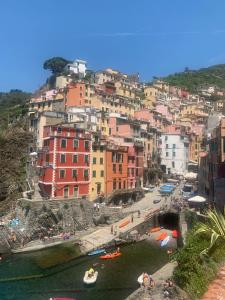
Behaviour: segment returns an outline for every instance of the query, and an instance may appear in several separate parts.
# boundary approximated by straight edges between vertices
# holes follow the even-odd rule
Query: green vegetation
[[[51,71],[53,75],[57,75],[63,72],[65,67],[65,66],[71,62],[61,57],[54,57],[49,59],[44,62],[43,67],[45,70],[49,70]]]
[[[184,72],[176,73],[172,75],[170,75],[161,79],[172,85],[177,86],[188,89],[189,91],[193,92],[197,92],[198,90],[201,86],[214,85],[222,89],[225,89],[225,64],[220,64],[222,65],[215,65],[207,68],[203,68],[198,70],[190,70],[186,68]]]
[[[208,222],[206,223],[200,223],[197,230],[195,234],[205,234],[205,235],[210,237],[210,245],[206,248],[203,250],[202,254],[204,254],[208,255],[210,251],[215,245],[218,240],[218,243],[216,244],[220,244],[225,243],[225,221],[224,217],[221,213],[217,211],[213,211],[209,210],[207,213]]]
[[[18,90],[11,90],[10,92],[6,93],[0,92],[0,130],[3,130],[7,128],[10,123],[15,123],[21,119],[21,117],[25,116],[27,112],[27,106],[26,104],[32,94],[28,93]]]
[[[177,261],[178,265],[175,269],[173,274],[175,282],[190,295],[192,299],[199,299],[204,292],[206,291],[209,284],[215,277],[220,266],[225,260],[225,242],[221,243],[220,237],[216,239],[211,239],[211,234],[214,234],[210,231],[206,230],[206,228],[211,228],[212,225],[210,218],[203,227],[203,223],[197,223],[194,229],[188,232],[186,241],[186,245],[180,250],[174,254],[173,258]],[[209,256],[204,256],[204,260],[201,254],[206,248],[207,250],[210,243],[210,240],[214,241],[213,245],[208,252]],[[215,211],[212,216],[215,222]],[[213,231],[216,228],[213,226]],[[205,230],[199,230],[204,228]]]
[[[12,201],[20,196],[25,187],[26,171],[25,172],[27,157],[27,152],[29,144],[32,140],[31,134],[27,133],[27,119],[26,115],[27,111],[27,102],[30,98],[30,94],[19,90],[12,90],[8,93],[0,93],[0,171],[0,199],[1,203],[0,208],[0,212],[5,213],[8,208],[12,205]]]

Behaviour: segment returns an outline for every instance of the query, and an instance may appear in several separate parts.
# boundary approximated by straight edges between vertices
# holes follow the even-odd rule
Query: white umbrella
[[[190,172],[185,175],[185,179],[196,179],[197,177],[197,173]]]
[[[32,156],[37,156],[37,152],[33,152],[28,155]]]
[[[206,201],[206,199],[204,197],[200,196],[196,195],[198,196],[191,197],[193,198],[188,199],[188,202],[202,203]]]

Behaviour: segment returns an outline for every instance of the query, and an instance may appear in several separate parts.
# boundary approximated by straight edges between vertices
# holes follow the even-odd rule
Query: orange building
[[[67,88],[66,97],[66,107],[75,107],[84,106],[85,102],[85,95],[86,91],[85,87],[85,83],[81,82],[74,82],[76,83],[72,83],[68,84]]]
[[[107,196],[108,195],[117,190],[127,189],[128,176],[127,172],[128,168],[128,147],[124,146],[120,146],[113,144],[111,145],[107,145],[106,152],[106,178],[105,183],[106,187],[105,191]]]

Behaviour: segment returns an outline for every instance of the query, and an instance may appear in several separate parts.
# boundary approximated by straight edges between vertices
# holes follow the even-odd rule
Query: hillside
[[[20,118],[25,115],[27,110],[26,107],[27,99],[28,101],[31,95],[32,94],[17,90],[12,90],[8,93],[4,92],[0,92],[0,130],[5,129],[6,129],[9,123],[15,122]]]
[[[169,84],[185,88],[192,92],[196,92],[201,86],[214,85],[222,89],[225,89],[225,64],[219,64],[221,65],[217,65],[211,66],[207,68],[202,68],[198,70],[188,70],[188,69],[183,72],[172,74],[166,77],[162,78],[161,79],[169,83]]]
[[[26,115],[27,109],[26,103],[31,94],[16,90],[13,90],[8,93],[0,93],[0,199],[1,203],[0,208],[0,214],[5,212],[12,206],[12,201],[19,197],[26,186],[25,183],[26,176],[25,169],[27,159],[26,157],[29,144],[32,140],[32,136],[27,130],[27,119]]]

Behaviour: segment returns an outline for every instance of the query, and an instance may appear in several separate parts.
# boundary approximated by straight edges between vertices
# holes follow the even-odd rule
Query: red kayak
[[[122,255],[122,253],[118,252],[113,252],[115,253],[110,253],[99,257],[102,259],[112,259],[118,257]]]
[[[172,232],[172,236],[173,238],[177,238],[178,236],[178,231],[177,230],[173,230]]]
[[[166,232],[161,233],[159,236],[156,237],[156,241],[161,241],[165,239],[168,235]]]

